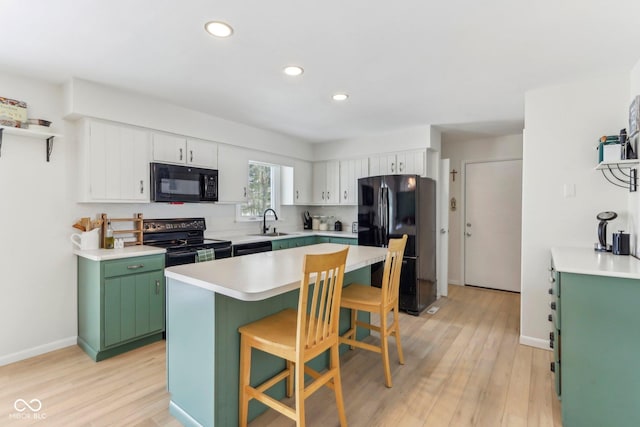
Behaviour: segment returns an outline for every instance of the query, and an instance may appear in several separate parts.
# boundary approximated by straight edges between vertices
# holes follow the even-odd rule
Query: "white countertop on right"
[[[640,279],[640,260],[632,256],[622,255],[615,255],[609,252],[598,252],[590,248],[585,248],[553,247],[551,251],[555,269],[560,272],[623,278]]]

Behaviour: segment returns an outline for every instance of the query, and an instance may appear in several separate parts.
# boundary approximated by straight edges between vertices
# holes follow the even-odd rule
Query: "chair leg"
[[[250,385],[251,352],[252,351],[251,346],[248,342],[245,336],[241,336],[240,363],[239,406],[239,427],[247,426],[248,420],[248,413],[249,397],[245,390],[246,387]]]
[[[391,375],[389,363],[388,344],[388,340],[387,323],[386,314],[380,313],[380,324],[381,352],[383,365],[384,369],[385,379],[385,383],[386,387],[391,388],[392,386]]]
[[[339,418],[341,427],[347,427],[347,423],[345,411],[344,404],[342,389],[341,376],[339,362],[339,345],[336,345],[331,348],[330,363],[330,369],[335,369],[335,375],[333,378],[334,389]]]
[[[357,318],[357,310],[355,309],[351,309],[351,326],[352,332],[349,336],[348,338],[355,340],[357,335],[357,328],[356,324]],[[350,347],[351,351],[355,348],[352,344]]]
[[[292,397],[294,392],[294,377],[295,379],[294,372],[294,363],[288,360],[286,362],[286,367],[289,373],[289,375],[286,380],[286,396],[288,397]]]
[[[399,322],[399,318],[398,309],[397,307],[393,310],[394,316],[394,332],[397,348],[399,360],[400,364],[404,365],[404,358],[401,341],[400,335]]]
[[[299,361],[299,363],[295,363],[295,398],[296,420],[296,427],[304,427],[305,425],[304,381],[305,377],[304,370],[304,362]]]

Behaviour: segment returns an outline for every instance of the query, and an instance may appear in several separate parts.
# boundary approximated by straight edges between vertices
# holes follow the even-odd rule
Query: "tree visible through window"
[[[275,191],[275,166],[267,164],[254,162],[249,162],[249,177],[247,196],[247,203],[240,206],[241,217],[260,217],[266,209],[274,207]]]

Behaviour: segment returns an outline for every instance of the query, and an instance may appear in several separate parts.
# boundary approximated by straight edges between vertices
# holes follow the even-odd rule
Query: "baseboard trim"
[[[195,420],[185,411],[178,405],[171,400],[169,403],[169,410],[170,414],[176,418],[180,423],[187,427],[202,427],[202,425]]]
[[[549,346],[549,340],[542,339],[526,336],[521,335],[520,338],[520,344],[521,344],[550,351],[551,351],[550,347]]]
[[[76,345],[77,337],[73,336],[49,343],[3,356],[0,356],[0,366],[6,365],[27,359],[56,350],[74,345]]]
[[[448,283],[452,285],[461,285],[460,281],[458,280],[456,280],[448,279]]]

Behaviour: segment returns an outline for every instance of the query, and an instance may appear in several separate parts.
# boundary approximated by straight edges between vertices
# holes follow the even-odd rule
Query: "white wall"
[[[7,355],[15,354],[18,358],[31,355],[30,351],[37,353],[75,343],[76,329],[76,306],[75,261],[70,249],[69,238],[74,217],[72,196],[68,186],[68,171],[74,167],[68,162],[69,142],[63,138],[56,139],[50,164],[45,161],[45,140],[4,135],[0,160],[0,234],[2,241],[0,250],[0,366]],[[2,96],[27,101],[29,117],[49,119],[58,133],[67,134],[70,130],[62,120],[62,87],[18,77],[0,75],[0,92]]]
[[[63,87],[6,74],[0,74],[0,95],[27,101],[29,116],[51,120],[56,132],[65,136],[55,140],[51,163],[45,161],[45,142],[35,139],[4,135],[0,160],[0,232],[2,243],[0,250],[0,365],[9,363],[76,343],[77,331],[76,260],[68,237],[75,231],[71,226],[78,218],[104,212],[113,217],[127,217],[141,211],[147,218],[190,216],[204,216],[207,221],[207,233],[230,234],[259,230],[256,223],[235,223],[235,205],[101,204],[79,204],[75,202],[76,162],[76,127],[74,122],[62,119],[73,103],[73,92],[64,91]],[[80,112],[104,119],[117,120],[140,126],[154,126],[158,129],[262,150],[255,155],[307,158],[311,158],[311,145],[279,134],[227,121],[150,99],[84,82],[84,92],[75,92],[77,97],[85,96]],[[301,227],[301,207],[282,207],[277,228]]]
[[[596,145],[601,135],[617,134],[621,128],[626,127],[629,95],[629,73],[613,73],[613,74],[530,91],[525,95],[525,124],[523,158],[522,288],[521,301],[521,343],[548,348],[548,335],[551,329],[547,316],[549,312],[548,271],[551,246],[593,247],[596,240],[597,213],[608,210],[617,211],[620,217],[610,226],[610,230],[625,229],[627,222],[627,207],[628,191],[609,184],[594,167],[597,163]],[[564,185],[575,186],[575,197],[564,198]]]
[[[450,173],[454,168],[457,172],[454,182],[451,174],[449,174],[450,198],[455,197],[457,204],[457,209],[453,212],[449,207],[449,263],[449,283],[456,284],[462,284],[462,247],[463,243],[461,231],[463,227],[464,215],[462,195],[462,184],[464,177],[462,166],[462,161],[481,161],[522,158],[522,134],[495,137],[481,138],[469,140],[459,140],[447,138],[446,132],[443,137],[442,148],[442,158],[450,158]]]

